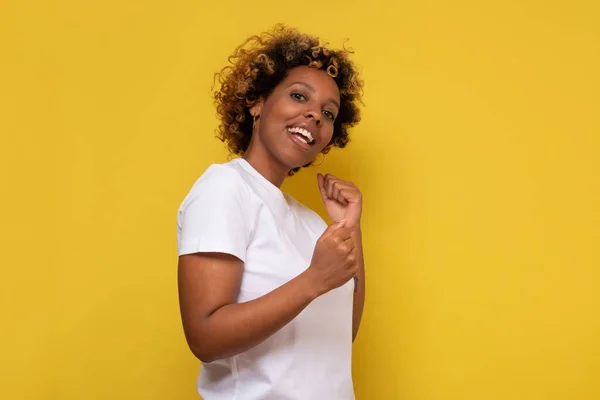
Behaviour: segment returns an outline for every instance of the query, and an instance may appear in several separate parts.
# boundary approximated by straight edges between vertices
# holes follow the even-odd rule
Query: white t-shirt
[[[309,267],[316,242],[328,225],[318,215],[272,184],[252,167],[246,160],[239,158],[224,164],[212,164],[196,182],[182,203],[177,216],[178,255],[202,252],[220,252],[234,255],[244,262],[244,270],[238,302],[245,302],[263,296],[298,275]],[[353,292],[353,280],[317,298],[286,326],[256,347],[235,356],[203,364],[197,382],[198,392],[206,400],[354,400],[351,369]]]

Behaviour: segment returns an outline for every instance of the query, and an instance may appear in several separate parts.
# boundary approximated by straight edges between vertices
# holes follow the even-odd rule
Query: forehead
[[[339,100],[339,89],[334,79],[324,70],[306,66],[300,66],[291,69],[285,79],[282,81],[280,86],[287,87],[297,82],[308,84],[316,91]]]

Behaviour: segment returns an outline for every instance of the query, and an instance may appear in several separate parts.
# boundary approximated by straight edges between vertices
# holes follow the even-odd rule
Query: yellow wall
[[[358,399],[463,400],[600,399],[600,29],[598,1],[458,1],[392,2],[331,0],[290,3],[286,11],[279,0],[257,2],[197,1],[78,1],[39,2],[8,0],[0,5],[0,90],[1,266],[0,399],[194,399],[197,364],[186,348],[179,321],[176,287],[175,212],[187,189],[208,164],[225,160],[224,146],[214,138],[215,114],[209,94],[212,76],[243,37],[284,21],[322,36],[337,46],[348,36],[366,78],[365,117],[346,151],[334,151],[319,170],[336,173],[357,183],[364,190],[368,291],[362,330],[355,346],[354,370]],[[322,213],[312,169],[295,177],[285,188]]]

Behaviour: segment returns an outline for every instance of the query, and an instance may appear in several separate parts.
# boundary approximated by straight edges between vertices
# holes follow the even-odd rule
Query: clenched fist
[[[351,229],[346,226],[346,221],[342,221],[328,227],[318,240],[315,247],[310,267],[307,271],[311,276],[314,286],[321,295],[331,290],[341,286],[354,277],[358,271],[357,252]]]
[[[330,174],[322,175],[318,173],[317,179],[320,192],[326,209],[332,221],[337,222],[344,220],[346,221],[346,226],[352,229],[357,229],[360,225],[360,221],[362,210],[362,195],[359,189],[351,182],[342,180]]]

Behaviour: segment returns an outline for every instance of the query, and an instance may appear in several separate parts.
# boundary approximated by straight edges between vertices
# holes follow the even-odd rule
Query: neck
[[[280,189],[289,171],[289,170],[269,154],[263,154],[263,152],[258,151],[258,148],[251,148],[254,146],[249,146],[243,157],[251,166],[276,187]]]

